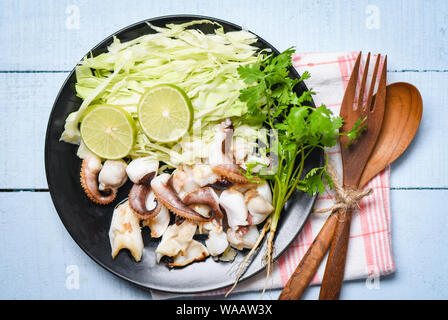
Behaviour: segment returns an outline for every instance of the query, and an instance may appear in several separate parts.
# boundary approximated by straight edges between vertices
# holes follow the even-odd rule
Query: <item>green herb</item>
[[[359,118],[355,123],[352,129],[346,134],[349,139],[349,140],[345,146],[347,149],[349,146],[349,145],[358,140],[358,139],[362,133],[366,130],[367,126],[368,125],[364,123],[367,119],[367,117],[366,117],[363,119]]]
[[[333,115],[331,111],[324,105],[314,109],[308,103],[312,101],[313,91],[306,91],[300,96],[293,90],[299,82],[310,78],[309,72],[304,72],[300,79],[293,79],[288,76],[292,65],[291,55],[295,50],[291,48],[276,56],[270,55],[260,63],[238,67],[238,72],[240,76],[250,87],[241,91],[240,100],[247,102],[248,110],[246,121],[262,121],[272,129],[276,129],[276,137],[270,137],[276,139],[278,150],[267,150],[278,158],[275,174],[262,177],[273,182],[274,198],[275,206],[279,212],[295,188],[311,194],[323,191],[323,180],[331,181],[326,171],[326,166],[316,168],[302,177],[304,163],[313,150],[317,148],[322,149],[335,146],[343,121],[341,117]],[[358,136],[353,133],[349,136],[353,139]],[[252,174],[249,169],[248,174]]]
[[[296,85],[302,81],[310,78],[310,74],[305,71],[299,79],[294,79],[289,76],[294,49],[290,48],[276,56],[272,55],[266,56],[261,62],[238,67],[238,72],[240,76],[249,87],[241,91],[240,99],[247,103],[248,109],[245,121],[263,123],[272,129],[275,148],[264,150],[273,158],[277,158],[276,167],[263,171],[257,175],[269,181],[273,192],[273,201],[274,211],[266,222],[269,227],[268,246],[266,257],[268,278],[272,261],[273,241],[281,212],[286,202],[297,189],[312,194],[324,191],[324,182],[332,188],[333,182],[327,171],[327,163],[320,167],[314,168],[307,173],[303,173],[305,161],[315,149],[322,149],[326,153],[325,148],[334,146],[337,142],[340,128],[343,124],[343,118],[334,115],[325,105],[315,108],[310,106],[314,92],[310,90],[303,92],[299,97],[295,91]],[[350,141],[354,141],[366,127],[359,122],[348,134]],[[246,173],[248,179],[253,179],[253,174],[250,166]]]

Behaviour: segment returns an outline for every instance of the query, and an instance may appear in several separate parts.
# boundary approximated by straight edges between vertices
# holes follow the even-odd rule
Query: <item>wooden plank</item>
[[[0,134],[3,138],[3,142],[0,148],[0,189],[9,188],[47,188],[44,167],[44,144],[46,127],[51,107],[59,89],[68,74],[61,73],[9,73],[0,75]],[[448,135],[448,129],[444,122],[448,117],[448,109],[443,107],[448,104],[448,93],[445,86],[448,80],[448,73],[424,72],[389,72],[388,77],[389,82],[406,81],[413,83],[419,88],[423,97],[424,105],[423,120],[417,136],[403,156],[393,164],[391,185],[396,188],[413,187],[430,187],[435,188],[448,187],[448,169],[446,165],[448,158],[445,139]]]
[[[406,188],[413,187],[418,188],[425,187],[444,188],[448,187],[448,169],[445,167],[448,160],[448,151],[446,147],[446,138],[448,135],[448,128],[446,125],[446,120],[448,116],[448,109],[444,107],[448,104],[448,94],[444,87],[448,77],[448,73],[421,73],[408,72],[404,73],[389,73],[388,76],[389,83],[401,81],[412,83],[418,88],[422,96],[423,102],[423,111],[422,120],[418,131],[414,139],[408,148],[401,157],[394,162],[391,167],[391,186],[398,188]]]
[[[183,13],[213,16],[239,24],[261,36],[281,50],[295,45],[299,51],[336,51],[369,50],[389,53],[389,69],[448,69],[448,39],[446,35],[448,28],[446,13],[448,2],[442,0],[427,2],[416,0],[404,0],[398,1],[378,0],[373,3],[367,0],[342,2],[329,0],[320,1],[294,0],[273,1],[269,0],[187,1],[176,0],[156,1],[111,1],[80,2],[46,1],[37,3],[31,0],[23,1],[6,0],[0,4],[0,41],[2,48],[0,59],[0,70],[69,70],[96,44],[119,29],[136,22],[153,17]]]
[[[68,74],[58,73],[28,74],[0,74],[0,135],[4,142],[1,147],[0,166],[0,173],[2,177],[0,184],[0,189],[7,188],[47,188],[44,166],[44,146],[47,123],[52,106],[60,87]]]
[[[0,197],[0,248],[2,255],[0,262],[0,299],[149,299],[151,294],[108,273],[87,256],[73,241],[59,219],[47,192],[1,192]],[[341,299],[430,299],[448,299],[448,275],[440,271],[440,267],[448,264],[448,258],[446,254],[448,239],[445,235],[445,229],[448,222],[444,202],[439,200],[448,198],[448,190],[438,191],[421,190],[417,191],[395,190],[391,192],[394,257],[397,265],[396,275],[380,278],[380,290],[369,290],[365,285],[365,281],[357,281],[344,284]],[[67,289],[66,282],[73,273],[75,267],[79,272],[79,289]],[[234,299],[259,299],[259,292],[234,295]],[[318,287],[312,287],[306,293],[306,299],[316,299],[318,295]],[[266,293],[266,298],[277,298],[279,290]]]

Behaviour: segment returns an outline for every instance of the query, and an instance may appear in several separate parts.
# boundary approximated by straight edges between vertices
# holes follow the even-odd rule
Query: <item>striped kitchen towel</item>
[[[369,277],[376,277],[394,272],[396,268],[393,257],[391,239],[390,182],[390,168],[387,168],[369,182],[366,188],[372,188],[373,193],[361,200],[359,209],[354,212],[352,220],[344,280],[362,279]],[[350,74],[358,54],[358,52],[347,53],[296,53],[293,57],[293,65],[301,75],[305,71],[310,72],[311,77],[305,84],[316,93],[314,99],[316,106],[324,104],[334,112],[335,116],[339,114],[340,106]],[[282,288],[286,283],[329,215],[313,213],[301,232],[291,245],[278,260],[272,274],[268,288]],[[254,277],[240,283],[233,292],[261,291],[265,283],[265,273],[262,272]],[[342,164],[339,145],[328,150],[330,160],[341,176],[342,170]],[[326,208],[331,206],[333,202],[333,193],[326,191],[318,197],[314,208]],[[311,283],[315,285],[321,282],[325,268],[326,260],[324,260]],[[159,292],[152,290],[153,299],[163,299],[175,297],[180,295]],[[194,296],[200,297],[214,295],[221,299],[228,289],[202,293]]]

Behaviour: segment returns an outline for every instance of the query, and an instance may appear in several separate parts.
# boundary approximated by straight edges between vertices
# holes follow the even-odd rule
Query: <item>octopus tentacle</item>
[[[213,214],[215,218],[220,222],[224,215],[220,208],[219,204],[219,200],[216,194],[211,187],[205,187],[203,188],[199,188],[190,192],[183,198],[182,202],[187,205],[198,204],[202,204],[210,206]]]
[[[233,186],[233,184],[231,181],[224,178],[220,178],[214,183],[206,185],[207,187],[211,187],[218,190],[224,190],[229,188]]]
[[[176,215],[191,221],[200,222],[207,222],[211,220],[211,218],[206,218],[201,215],[191,208],[184,203],[182,201],[170,185],[169,181],[170,177],[168,174],[162,174],[151,181],[152,190],[154,194],[159,201]]]
[[[155,198],[156,204],[155,208],[148,210],[146,206],[146,200],[151,190],[151,182],[157,172],[150,172],[141,178],[138,182],[134,184],[129,193],[129,204],[132,211],[141,219],[149,219],[155,217],[160,211],[163,205]]]
[[[222,177],[223,177],[231,182],[238,184],[246,184],[251,182],[242,174],[240,170],[244,171],[244,169],[240,168],[240,166],[236,164],[219,164],[212,167],[213,172],[214,172]]]
[[[101,164],[97,167],[89,165],[89,161],[96,160],[92,158],[86,157],[82,163],[80,175],[80,179],[81,185],[85,193],[90,200],[98,204],[102,205],[106,205],[110,203],[115,200],[117,193],[117,189],[111,188],[106,189],[102,191],[99,190],[98,179],[98,175],[101,168]]]

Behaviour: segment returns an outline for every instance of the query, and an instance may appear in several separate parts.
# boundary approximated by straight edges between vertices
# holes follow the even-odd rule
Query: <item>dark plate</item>
[[[155,249],[159,241],[150,239],[147,227],[143,232],[145,246],[142,260],[136,264],[126,249],[122,250],[114,260],[112,259],[108,233],[113,209],[117,202],[126,197],[131,186],[129,182],[119,190],[116,202],[107,206],[94,205],[85,195],[79,183],[80,159],[76,156],[77,146],[59,141],[67,115],[79,108],[82,100],[75,95],[75,74],[73,69],[56,98],[48,123],[45,147],[45,165],[48,184],[53,203],[64,225],[77,244],[95,261],[107,270],[120,277],[139,286],[163,291],[181,293],[195,293],[223,288],[233,284],[235,272],[230,272],[231,263],[218,263],[210,258],[203,262],[195,263],[183,268],[170,270],[163,264],[156,264]],[[275,258],[279,257],[295,238],[305,223],[310,213],[316,197],[298,192],[288,203],[279,225],[275,242]],[[198,19],[209,19],[220,23],[226,31],[242,30],[240,26],[221,20],[203,16],[177,15],[146,20],[157,26],[163,26],[168,23],[181,23]],[[120,30],[113,34],[123,41],[128,41],[154,31],[143,21]],[[264,269],[262,262],[265,245],[248,268],[241,281],[249,278]],[[107,47],[112,41],[112,35],[91,50],[94,56],[107,51]],[[306,170],[319,165],[322,160],[322,152],[317,152],[306,162]],[[261,48],[271,48],[274,53],[279,52],[263,39],[259,38],[257,45]],[[195,26],[206,34],[213,31],[212,26],[208,24]],[[299,94],[307,89],[303,81],[296,90]],[[291,68],[291,76],[299,78],[298,73]],[[248,251],[238,254],[236,264]]]

